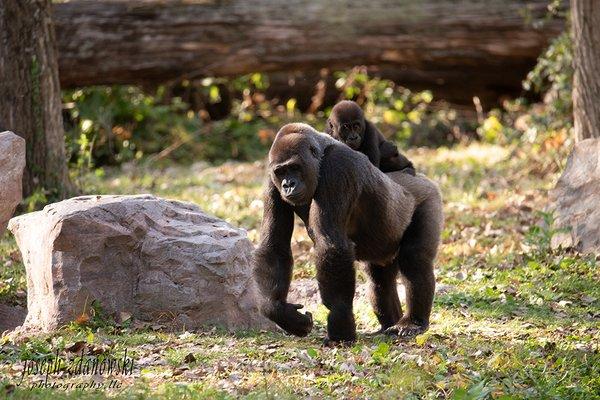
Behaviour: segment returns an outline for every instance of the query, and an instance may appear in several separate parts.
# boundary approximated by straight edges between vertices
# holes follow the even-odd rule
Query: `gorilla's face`
[[[295,206],[305,205],[310,203],[314,195],[317,184],[319,169],[319,160],[317,148],[312,142],[308,136],[294,133],[282,137],[274,142],[270,152],[270,160],[269,167],[271,180],[278,189],[283,200]]]
[[[343,101],[335,105],[327,122],[328,125],[326,130],[331,136],[347,145],[354,150],[358,150],[363,142],[365,129],[365,123],[363,111],[356,103],[348,101]]]

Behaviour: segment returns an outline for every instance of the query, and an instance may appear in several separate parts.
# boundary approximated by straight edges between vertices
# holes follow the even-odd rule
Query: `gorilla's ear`
[[[312,144],[310,146],[310,151],[313,156],[318,159],[320,159],[320,153],[316,146]]]

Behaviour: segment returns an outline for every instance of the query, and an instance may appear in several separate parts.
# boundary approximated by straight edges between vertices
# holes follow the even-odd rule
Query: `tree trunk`
[[[26,160],[27,164],[23,179],[24,196],[30,195],[39,188],[44,189],[53,198],[65,196],[71,189],[67,171],[60,91],[55,37],[50,15],[51,5],[49,0],[1,0],[0,8],[0,130],[10,130],[26,139]]]
[[[563,20],[548,20],[541,24],[533,24],[546,17],[548,0],[401,0],[397,1],[379,0],[293,0],[285,2],[258,0],[209,1],[203,0],[144,0],[112,1],[80,0],[54,4],[54,12],[59,46],[61,83],[66,87],[100,84],[132,84],[151,85],[171,80],[209,76],[232,76],[255,72],[300,71],[318,77],[320,69],[340,70],[359,65],[378,66],[383,75],[409,87],[434,89],[434,95],[471,102],[474,95],[484,98],[519,94],[522,80],[550,39],[563,30]]]
[[[574,124],[576,136],[578,140],[595,137],[600,137],[600,3],[596,0],[571,0],[573,37],[574,43],[574,64],[575,70],[573,88],[574,114]]]

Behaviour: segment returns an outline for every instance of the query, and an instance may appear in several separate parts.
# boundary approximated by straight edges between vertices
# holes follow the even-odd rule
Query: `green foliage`
[[[0,236],[0,303],[5,304],[13,304],[26,305],[26,295],[25,291],[26,283],[25,269],[22,262],[20,253],[16,245],[14,238],[7,232],[2,236]]]
[[[49,199],[45,190],[41,188],[38,188],[29,196],[22,201],[23,206],[24,210],[28,212],[32,212],[41,208],[49,202]]]
[[[154,160],[166,157],[173,160],[188,162],[196,160],[223,161],[228,159],[251,160],[263,155],[273,134],[265,130],[268,124],[264,120],[273,113],[268,102],[257,103],[238,99],[234,100],[232,114],[226,119],[209,123],[203,122],[199,114],[191,110],[189,105],[164,87],[160,87],[155,93],[147,93],[134,86],[98,86],[64,92],[63,97],[68,116],[66,140],[72,168],[79,176],[85,171],[105,165],[118,164],[133,160],[140,160],[149,156]],[[252,99],[253,93],[268,88],[268,82],[262,74],[253,74],[230,81],[212,78],[202,79],[196,87],[207,97],[209,103],[221,101],[220,86],[225,83],[245,97]],[[190,87],[190,82],[184,80],[182,88]],[[277,124],[279,119],[270,123]]]
[[[255,160],[263,157],[267,152],[270,141],[262,139],[259,134],[262,130],[269,131],[267,124],[263,120],[247,115],[245,121],[240,119],[230,118],[220,121],[213,122],[212,129],[202,133],[200,144],[200,151],[198,155],[200,159],[215,162],[222,162],[229,159],[244,160]]]
[[[312,115],[299,115],[296,99],[290,98],[283,104],[278,104],[266,98],[269,82],[265,74],[253,73],[233,79],[207,78],[195,81],[184,81],[174,87],[160,87],[154,92],[146,92],[135,86],[98,86],[64,92],[63,98],[68,116],[66,123],[68,152],[75,178],[94,168],[119,164],[133,160],[155,160],[168,159],[184,162],[203,160],[221,162],[229,159],[252,160],[262,157],[279,127],[288,121],[306,120],[321,129],[328,110]],[[425,130],[434,132],[433,142],[439,142],[439,136],[456,136],[459,124],[456,113],[447,108],[431,108],[433,97],[430,91],[413,92],[388,80],[370,77],[362,67],[346,72],[336,72],[336,85],[343,98],[356,100],[365,110],[370,119],[381,127],[386,135],[398,141],[406,142],[418,136],[427,137]],[[207,109],[225,103],[225,118],[212,119]],[[427,138],[421,143],[431,143]]]
[[[71,125],[67,132],[67,145],[72,161],[78,169],[89,169],[95,165],[116,164],[139,158],[146,154],[158,153],[171,143],[188,140],[198,133],[201,123],[197,116],[187,111],[188,106],[177,98],[168,100],[164,98],[164,89],[159,89],[154,95],[147,94],[137,87],[129,86],[113,86],[111,87],[92,87],[64,92],[63,99],[71,119]]]
[[[555,234],[564,230],[554,228],[554,218],[553,213],[538,211],[537,214],[541,219],[542,223],[538,225],[531,226],[525,236],[525,243],[530,246],[531,250],[537,254],[543,254],[549,251],[552,238]]]
[[[487,398],[492,390],[485,387],[485,381],[481,381],[467,389],[463,388],[456,389],[453,393],[451,400],[479,400]]]
[[[377,364],[381,364],[386,358],[389,355],[390,351],[390,344],[385,342],[380,342],[375,349],[372,354],[372,361]]]
[[[489,112],[477,129],[478,136],[483,141],[488,143],[524,145],[534,152],[547,151],[554,154],[546,158],[563,159],[566,155],[564,149],[569,149],[572,125],[572,106],[573,55],[572,40],[568,28],[562,34],[553,40],[543,54],[538,58],[536,66],[528,74],[523,83],[524,89],[543,96],[543,104],[528,104],[528,101],[523,98],[505,102],[502,109],[496,109]],[[553,0],[549,5],[547,18],[570,18],[565,10],[568,4],[561,0]]]
[[[538,62],[534,68],[528,75],[522,86],[527,90],[533,90],[539,93],[546,93],[545,101],[547,105],[547,120],[543,122],[548,126],[555,129],[565,126],[569,127],[572,123],[572,83],[574,71],[573,68],[573,57],[572,40],[568,30],[553,40],[547,50],[538,58]]]
[[[497,111],[489,113],[487,117],[483,122],[477,129],[477,132],[481,140],[487,143],[500,143],[505,138],[506,134],[506,127],[502,124],[501,119],[502,117]]]
[[[116,330],[116,324],[114,318],[106,313],[99,302],[93,298],[88,305],[87,301],[81,315],[77,316],[68,326],[68,329],[74,332],[81,332],[85,333],[86,337],[93,337],[93,332],[99,329],[103,329],[111,332]]]

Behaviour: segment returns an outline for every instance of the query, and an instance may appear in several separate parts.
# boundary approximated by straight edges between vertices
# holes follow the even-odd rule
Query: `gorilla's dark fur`
[[[384,172],[400,171],[415,175],[415,170],[412,162],[399,152],[395,144],[390,141],[387,141],[380,131],[369,121],[364,116],[362,109],[354,101],[341,101],[334,106],[327,122],[325,132],[353,149],[367,155],[372,164]]]
[[[294,213],[302,219],[315,246],[317,277],[322,301],[329,310],[327,331],[329,341],[337,342],[354,341],[356,336],[352,305],[355,289],[354,260],[364,261],[371,285],[370,298],[382,329],[403,336],[411,336],[428,329],[435,284],[433,264],[439,245],[442,222],[441,197],[436,185],[421,175],[415,176],[399,172],[384,174],[372,165],[364,154],[359,153],[304,124],[287,124],[279,131],[269,153],[269,179],[265,190],[261,240],[254,257],[254,273],[262,298],[260,307],[262,312],[287,332],[301,336],[308,334],[313,327],[312,315],[296,311],[303,306],[287,303],[287,297],[292,275],[293,261],[290,244],[294,223]],[[407,309],[403,315],[396,288],[396,278],[399,273],[406,287]]]

